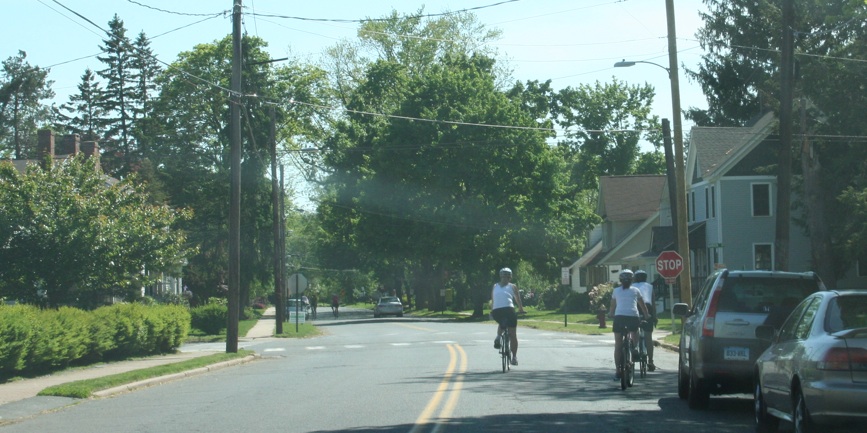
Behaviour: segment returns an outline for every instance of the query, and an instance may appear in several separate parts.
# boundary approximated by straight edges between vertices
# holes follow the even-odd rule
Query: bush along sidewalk
[[[145,305],[132,303],[107,306],[90,311],[67,307],[51,310],[42,310],[34,306],[22,305],[0,305],[0,382],[19,375],[43,374],[76,365],[83,365],[132,357],[174,352],[186,339],[190,330],[191,316],[186,307],[177,305]]]

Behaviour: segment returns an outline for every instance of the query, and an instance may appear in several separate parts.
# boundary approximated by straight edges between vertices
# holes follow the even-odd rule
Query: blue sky
[[[473,11],[484,25],[502,30],[502,39],[493,44],[510,60],[516,80],[552,80],[555,88],[610,81],[613,77],[631,84],[650,83],[658,89],[653,111],[662,117],[671,117],[670,84],[666,72],[652,65],[639,65],[629,68],[613,68],[614,63],[622,59],[649,61],[668,66],[665,0],[525,0],[506,2],[502,0],[379,0],[349,1],[327,0],[300,2],[280,0],[246,0],[242,3],[248,12],[326,19],[357,19],[387,15],[393,9],[406,14],[424,6],[426,14],[493,5]],[[95,58],[104,37],[99,29],[67,10],[64,5],[105,29],[115,13],[123,20],[132,39],[142,30],[150,37],[156,56],[168,64],[174,61],[179,52],[189,50],[196,44],[214,41],[231,32],[231,14],[214,18],[182,14],[215,14],[232,9],[232,0],[23,0],[5,3],[5,24],[0,29],[0,40],[4,41],[0,55],[4,59],[16,54],[19,49],[26,51],[31,64],[50,68],[58,102],[64,102],[75,89],[85,68],[102,69],[103,65]],[[298,56],[316,61],[324,49],[342,40],[355,38],[356,23],[300,20],[247,15],[244,21],[244,30],[268,40],[272,57]],[[702,53],[693,35],[700,24],[698,12],[702,6],[700,0],[674,0],[680,64],[695,68]],[[700,88],[687,80],[680,70],[681,107],[707,107]]]
[[[388,15],[392,10],[409,14],[423,7],[426,14],[473,8],[482,25],[502,30],[502,38],[493,44],[508,60],[513,70],[513,80],[551,80],[555,89],[616,79],[631,84],[651,83],[657,90],[653,113],[665,118],[672,117],[670,82],[665,71],[652,65],[641,64],[628,68],[614,68],[613,64],[621,59],[647,61],[668,67],[668,51],[665,0],[324,0],[303,2],[282,0],[243,0],[245,12],[324,20],[295,19],[245,15],[243,30],[267,40],[272,58],[296,57],[316,61],[324,50],[342,40],[355,38],[358,23],[325,20],[352,20]],[[23,49],[31,66],[50,67],[49,79],[53,80],[57,104],[65,102],[75,90],[86,67],[97,70],[105,67],[97,59],[104,36],[89,20],[105,30],[115,13],[123,20],[131,39],[143,30],[151,39],[155,54],[163,62],[172,63],[180,52],[190,50],[197,44],[211,42],[231,33],[232,0],[4,0],[5,23],[0,27],[1,55],[4,60]],[[702,52],[694,36],[700,25],[699,11],[703,6],[700,0],[674,0],[679,65],[697,68]],[[682,109],[707,106],[699,86],[688,81],[681,68],[680,87]],[[690,124],[684,121],[684,134],[688,133]]]

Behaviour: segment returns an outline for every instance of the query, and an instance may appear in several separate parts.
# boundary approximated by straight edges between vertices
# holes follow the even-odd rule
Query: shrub
[[[21,305],[8,306],[0,304],[0,372],[16,371],[25,368],[29,340],[38,311],[36,307]]]
[[[590,312],[594,313],[600,310],[607,310],[613,290],[613,286],[609,283],[604,283],[592,288],[588,293]]]
[[[586,313],[589,309],[589,295],[585,293],[570,292],[565,298],[561,306],[561,312],[576,313]]]
[[[190,310],[192,327],[197,329],[209,335],[214,335],[221,334],[227,325],[228,317],[228,309],[226,305],[216,302],[210,302],[206,304]]]

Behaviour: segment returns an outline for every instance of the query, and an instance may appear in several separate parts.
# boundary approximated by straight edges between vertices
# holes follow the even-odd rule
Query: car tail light
[[[822,370],[840,370],[847,371],[851,370],[860,371],[867,371],[867,350],[860,348],[855,348],[835,347],[829,349],[817,364],[817,369]]]
[[[702,328],[702,337],[714,337],[715,319],[715,314],[716,316],[718,302],[721,290],[714,290],[711,297],[708,311],[703,323]]]

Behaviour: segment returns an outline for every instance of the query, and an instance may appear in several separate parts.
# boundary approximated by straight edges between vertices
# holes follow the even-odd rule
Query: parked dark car
[[[770,324],[756,328],[756,337],[771,342],[771,346],[760,355],[755,364],[754,406],[758,431],[776,431],[781,418],[792,422],[795,433],[818,432],[818,425],[829,424],[854,423],[858,428],[854,431],[867,431],[867,290],[854,291],[824,291],[813,294],[798,305],[777,332]]]
[[[826,288],[819,277],[813,272],[799,273],[768,271],[742,271],[721,269],[709,276],[695,296],[692,310],[685,304],[675,304],[673,308],[674,315],[685,316],[684,327],[680,342],[678,372],[678,397],[687,399],[690,409],[703,409],[708,406],[710,395],[752,393],[755,360],[768,346],[770,342],[757,339],[754,330],[781,311],[786,318],[788,311],[809,295]]]

